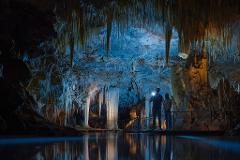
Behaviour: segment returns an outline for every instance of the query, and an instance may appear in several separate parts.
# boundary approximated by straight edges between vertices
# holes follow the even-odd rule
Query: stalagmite
[[[103,94],[101,90],[99,93],[99,118],[101,115],[101,107],[103,103]]]
[[[88,88],[89,90],[87,96],[85,100],[84,109],[84,127],[89,127],[88,120],[89,122],[89,112],[91,99],[95,97],[96,93],[96,91],[99,89],[95,86],[93,85]]]
[[[118,127],[117,120],[118,122],[118,112],[119,96],[119,89],[115,88],[108,88],[107,92],[106,93],[106,98],[107,114],[107,128],[110,129],[117,129]]]
[[[90,95],[88,95],[88,98],[87,96],[86,101],[84,109],[84,127],[89,127],[88,122],[89,118],[89,114],[90,102]]]
[[[146,118],[146,124],[147,130],[150,126],[150,120],[151,106],[149,94],[146,95],[145,104]]]
[[[69,87],[71,84],[72,83],[68,81],[70,80],[65,80],[67,81],[63,81],[63,93],[62,95],[64,99],[64,114],[65,112],[64,121],[64,125],[67,125],[68,119],[68,114],[67,114],[70,109],[72,106],[72,94],[71,87]]]
[[[239,95],[240,92],[240,84],[237,84],[237,91]]]

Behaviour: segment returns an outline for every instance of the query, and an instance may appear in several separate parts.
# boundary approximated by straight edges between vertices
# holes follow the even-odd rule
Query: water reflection
[[[162,136],[155,134],[130,134],[108,133],[106,134],[92,134],[79,137],[75,140],[71,139],[67,139],[56,142],[51,142],[41,139],[42,143],[38,143],[12,144],[4,145],[1,142],[0,149],[0,155],[1,159],[19,159],[54,160],[108,160],[135,159],[158,160],[171,160],[176,159],[180,160],[191,159],[195,160],[202,159],[206,160],[237,159],[240,153],[235,150],[231,150],[231,145],[228,145],[228,149],[216,144],[222,144],[221,142],[223,138],[208,138],[209,143],[201,143],[200,141],[196,142],[196,138],[190,138],[167,136]],[[211,140],[216,145],[211,145]]]

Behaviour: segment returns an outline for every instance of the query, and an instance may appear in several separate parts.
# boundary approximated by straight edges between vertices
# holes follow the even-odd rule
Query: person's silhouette
[[[171,115],[172,101],[170,98],[168,93],[166,93],[165,96],[165,101],[164,99],[163,103],[165,114],[166,124],[166,128],[169,132],[171,129]]]
[[[161,94],[160,93],[160,88],[157,88],[156,90],[156,94],[151,97],[150,102],[153,102],[153,107],[152,111],[153,117],[153,129],[157,128],[156,127],[156,117],[158,117],[159,125],[160,130],[161,128],[161,110],[163,98]]]

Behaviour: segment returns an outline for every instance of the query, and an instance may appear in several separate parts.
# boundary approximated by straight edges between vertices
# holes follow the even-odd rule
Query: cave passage
[[[234,144],[228,141],[229,136],[240,135],[240,0],[50,0],[1,0],[0,5],[0,133],[0,155],[8,156],[9,151],[16,151],[21,156],[21,150],[16,147],[21,144],[28,150],[22,154],[23,158],[29,153],[34,159],[63,159],[63,155],[69,159],[76,157],[83,159],[155,159],[159,156],[163,159],[172,159],[178,155],[177,159],[196,159],[200,155],[202,159],[234,159],[239,152],[238,143]],[[208,139],[189,135],[214,135],[221,137],[212,136]],[[60,138],[51,138],[47,136],[56,136]],[[6,143],[7,148],[2,147]],[[91,152],[97,153],[92,156]],[[239,141],[236,136],[234,140]]]

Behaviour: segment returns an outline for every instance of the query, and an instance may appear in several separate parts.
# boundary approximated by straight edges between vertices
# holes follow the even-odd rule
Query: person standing
[[[165,113],[166,125],[166,129],[167,131],[171,130],[171,115],[172,101],[170,98],[168,93],[165,94],[165,99],[163,103]]]
[[[156,90],[156,94],[151,97],[150,102],[153,102],[153,107],[152,111],[153,117],[153,129],[156,129],[156,117],[158,117],[159,125],[160,130],[162,130],[161,125],[161,111],[163,98],[161,94],[160,93],[160,88],[157,88]]]

